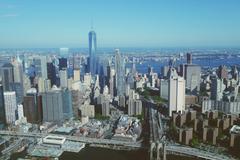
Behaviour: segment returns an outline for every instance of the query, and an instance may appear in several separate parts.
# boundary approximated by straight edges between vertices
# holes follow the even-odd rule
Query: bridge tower
[[[150,151],[150,160],[154,160],[155,159],[154,156],[154,152],[156,145],[154,142],[152,144],[151,142]]]
[[[150,160],[166,160],[166,150],[165,143],[159,142],[153,142],[152,144],[151,142],[150,153]]]

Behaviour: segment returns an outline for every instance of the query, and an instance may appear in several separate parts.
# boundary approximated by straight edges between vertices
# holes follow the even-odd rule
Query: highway
[[[141,143],[135,142],[129,142],[121,141],[106,139],[88,138],[87,137],[69,136],[64,136],[67,140],[71,141],[80,142],[88,144],[96,144],[107,145],[111,145],[122,146],[132,148],[140,148],[142,147]],[[38,137],[36,138],[41,138],[45,137],[49,135],[59,136],[58,134],[40,133],[35,133],[31,132],[25,133],[21,132],[7,131],[1,130],[0,133],[0,135],[10,136],[25,137],[29,137],[33,138]]]

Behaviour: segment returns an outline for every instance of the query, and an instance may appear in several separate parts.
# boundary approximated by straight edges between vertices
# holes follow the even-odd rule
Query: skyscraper
[[[192,54],[191,53],[187,53],[187,64],[192,64]]]
[[[15,122],[16,118],[16,111],[17,107],[16,94],[15,92],[4,92],[4,97],[5,107],[6,123],[9,124],[13,124]]]
[[[37,90],[35,88],[31,88],[31,89],[27,91],[27,95],[25,96],[24,97],[24,104],[23,102],[24,110],[24,114],[27,118],[27,121],[30,123],[40,123],[42,120],[42,105],[41,96],[37,94]]]
[[[125,91],[125,65],[124,60],[121,55],[119,49],[116,49],[115,52],[115,63],[116,79],[116,84],[117,92],[117,96],[124,95]]]
[[[60,70],[59,73],[60,82],[60,86],[63,88],[67,88],[68,86],[67,70]]]
[[[57,122],[61,123],[63,120],[63,103],[62,94],[61,90],[55,87],[53,87],[51,91],[46,92],[42,94],[42,100],[43,118],[43,122]]]
[[[59,70],[67,69],[68,63],[67,58],[59,58]]]
[[[201,72],[201,66],[193,64],[186,64],[184,67],[184,77],[186,81],[186,87],[191,94],[195,94],[196,95],[198,91],[199,93],[200,88]]]
[[[169,71],[169,80],[168,93],[169,99],[168,97],[169,103],[169,116],[172,116],[172,111],[184,111],[185,109],[185,82],[184,78],[183,78],[179,76],[174,68],[171,68]]]
[[[54,64],[51,62],[52,63],[47,63],[47,67],[48,79],[50,79],[51,83],[51,86],[56,85],[57,85],[57,78],[56,73],[57,75],[56,70],[56,68]]]
[[[33,63],[35,67],[36,70],[36,74],[41,77],[45,79],[47,79],[47,57],[45,56],[34,56],[33,59]]]
[[[64,88],[63,90],[62,88],[62,93],[63,109],[63,113],[64,119],[71,119],[69,118],[73,117],[72,97],[71,93],[68,89]]]
[[[4,98],[3,86],[0,84],[0,124],[5,124],[6,120],[5,122],[6,118],[5,113]]]
[[[96,33],[94,31],[90,31],[88,35],[89,37],[89,63],[88,65],[89,71],[93,76],[96,72],[96,51],[97,47],[96,40]]]
[[[217,78],[213,78],[212,80],[211,89],[211,98],[212,100],[216,100],[218,101],[222,100],[223,96],[223,93],[226,87],[224,83],[224,80],[216,77]]]
[[[4,91],[12,91],[11,85],[14,81],[14,77],[13,66],[11,63],[5,63],[0,69],[0,74],[2,78],[2,83]]]

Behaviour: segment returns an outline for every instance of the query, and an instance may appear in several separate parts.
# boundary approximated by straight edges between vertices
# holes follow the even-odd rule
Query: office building
[[[185,75],[184,77],[186,81],[186,87],[188,91],[192,94],[195,94],[196,95],[200,90],[201,71],[201,67],[198,65],[190,64],[186,64],[184,67],[184,75]]]
[[[168,85],[169,81],[166,79],[160,79],[160,97],[165,99],[168,100],[168,93],[169,95],[168,91],[168,87],[169,83]]]
[[[17,107],[16,94],[17,93],[13,92],[7,91],[9,92],[4,92],[4,97],[5,109],[6,123],[9,124],[14,124],[14,123],[16,120],[16,111]]]
[[[67,69],[68,65],[68,63],[67,58],[59,58],[59,70]]]
[[[5,108],[4,97],[4,93],[2,84],[0,84],[0,124],[4,124],[3,125],[6,123]]]
[[[80,69],[74,69],[73,77],[73,81],[80,81]]]
[[[1,66],[0,70],[0,74],[2,78],[2,83],[4,91],[13,91],[11,87],[11,84],[14,83],[14,76],[13,65],[10,63],[6,63],[2,66]]]
[[[63,109],[63,113],[64,119],[69,119],[73,117],[73,111],[72,107],[73,109],[72,102],[72,95],[70,91],[68,90],[70,89],[65,89],[67,88],[63,89],[62,88],[62,93]]]
[[[121,55],[119,49],[116,49],[115,52],[115,63],[116,79],[115,77],[116,81],[116,84],[117,96],[124,95],[125,95],[125,66],[124,59]]]
[[[141,115],[142,113],[142,101],[137,99],[138,100],[134,99],[129,99],[128,102],[128,114],[129,116],[136,115]]]
[[[24,110],[24,114],[27,119],[27,120],[29,123],[33,123],[37,124],[41,122],[42,122],[42,102],[41,95],[38,95],[37,90],[34,88],[32,88],[27,91],[26,96],[24,96],[24,100],[23,104]]]
[[[53,87],[51,90],[44,93],[42,93],[42,100],[43,118],[43,122],[54,122],[59,123],[63,122],[63,106],[62,93],[60,89],[59,89],[55,86],[53,86]]]
[[[46,92],[50,90],[51,88],[51,81],[48,79],[44,79],[40,77],[38,79],[38,83],[37,81],[38,85],[38,91],[39,93],[44,92]]]
[[[103,102],[102,105],[102,116],[110,116],[110,106],[109,102]]]
[[[48,78],[51,82],[51,86],[56,85],[57,85],[57,78],[56,73],[57,75],[56,68],[56,67],[53,62],[49,62],[48,64],[47,62],[47,71],[48,75],[47,73],[48,77]]]
[[[32,61],[35,69],[36,75],[45,79],[47,79],[47,57],[45,56],[34,56]]]
[[[21,62],[19,62],[16,58],[10,63],[13,65],[13,69],[14,81],[16,83],[21,83],[22,85],[23,79],[23,67]]]
[[[169,79],[168,94],[169,96],[168,100],[169,112],[169,116],[172,116],[172,112],[175,111],[179,111],[181,112],[185,110],[185,81],[182,77],[178,76],[177,72],[176,72],[175,68],[170,68],[169,75]]]
[[[96,54],[97,46],[96,37],[96,33],[94,31],[90,31],[88,35],[89,39],[89,65],[88,63],[89,72],[92,74],[90,75],[95,75],[96,73]]]
[[[214,100],[218,101],[222,100],[223,96],[223,93],[226,87],[223,81],[223,79],[220,79],[216,77],[217,78],[213,78],[212,80],[211,89],[211,99]]]
[[[187,53],[187,64],[192,64],[192,54],[191,53]]]
[[[60,70],[59,73],[60,83],[60,87],[63,88],[67,88],[68,87],[68,83],[67,70]]]

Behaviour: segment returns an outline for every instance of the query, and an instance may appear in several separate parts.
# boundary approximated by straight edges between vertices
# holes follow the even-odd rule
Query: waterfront
[[[211,57],[207,57],[195,59],[194,58],[193,63],[199,65],[203,68],[214,68],[224,64],[225,65],[229,67],[235,65],[239,66],[240,61],[240,57],[236,55],[235,56],[227,57],[227,55],[219,57],[215,57],[214,59]],[[161,72],[161,67],[168,65],[169,61],[169,59],[165,59],[157,61],[158,60],[151,59],[153,60],[147,60],[140,64],[138,63],[136,63],[136,68],[139,73],[147,73],[148,71],[148,66],[149,66],[153,67],[154,71],[154,72],[159,73]],[[181,63],[186,63],[186,60],[184,59],[180,60],[178,60],[176,61],[176,65],[183,64]],[[131,68],[132,66],[132,64],[131,63],[127,63],[126,66],[127,68]]]
[[[114,150],[102,148],[88,147],[86,147],[83,149],[78,153],[65,152],[60,156],[60,160],[114,160],[149,160],[148,151],[146,150],[128,151],[124,151]],[[167,160],[173,160],[171,159],[178,160],[195,160],[195,158],[184,157],[180,156],[169,155],[168,157],[167,155]],[[11,159],[13,160],[17,160],[17,158],[23,158],[27,155],[26,151],[22,151],[24,152],[12,154]]]
[[[86,147],[78,153],[74,153],[64,152],[60,158],[62,160],[69,160],[67,159],[76,160],[113,160],[111,159],[118,160],[149,160],[148,150],[126,151],[122,151],[107,149],[103,148],[87,147]],[[174,156],[170,155],[172,156],[167,156],[167,159],[170,160],[172,159],[177,160],[193,160],[194,158],[183,157],[179,156]]]

